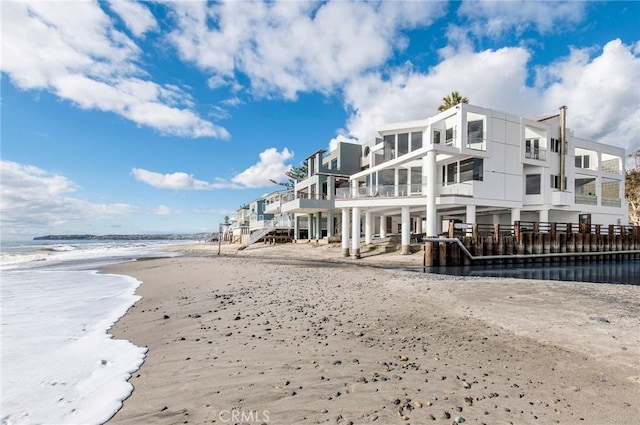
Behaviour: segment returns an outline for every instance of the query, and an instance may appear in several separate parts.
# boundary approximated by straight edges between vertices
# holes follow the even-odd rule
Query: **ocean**
[[[161,251],[165,246],[178,244],[173,241],[31,241],[3,242],[0,251],[1,359],[0,370],[1,376],[0,411],[3,424],[102,424],[112,417],[133,390],[127,379],[143,364],[147,348],[134,346],[130,341],[113,339],[107,330],[140,298],[134,292],[141,282],[128,276],[99,274],[97,270],[104,265],[146,257],[171,256],[177,255]]]

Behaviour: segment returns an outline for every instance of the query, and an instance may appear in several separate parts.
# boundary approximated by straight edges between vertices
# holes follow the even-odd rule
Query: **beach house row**
[[[376,129],[379,137],[361,144],[343,142],[330,152],[318,150],[306,158],[307,175],[295,183],[294,189],[275,192],[240,209],[235,225],[248,235],[271,227],[289,225],[295,240],[322,239],[341,241],[344,255],[359,256],[361,243],[370,244],[373,238],[385,238],[391,235],[399,235],[402,253],[409,252],[411,241],[422,235],[436,236],[447,230],[449,223],[508,224],[518,221],[576,223],[586,219],[603,225],[628,223],[628,210],[624,195],[624,149],[578,137],[567,127],[566,108],[562,107],[557,114],[529,118],[468,104],[460,104],[450,109],[423,120],[382,125]]]

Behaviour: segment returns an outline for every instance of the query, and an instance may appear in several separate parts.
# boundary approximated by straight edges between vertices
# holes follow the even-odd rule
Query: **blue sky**
[[[215,232],[222,218],[256,197],[278,189],[269,179],[284,180],[284,173],[318,148],[329,148],[340,140],[366,141],[375,136],[375,125],[433,116],[444,95],[457,89],[474,104],[524,115],[554,113],[560,105],[568,105],[569,126],[581,137],[627,148],[629,154],[640,147],[640,2],[543,2],[521,1],[475,2],[249,2],[211,3],[192,1],[168,2],[111,1],[2,1],[1,115],[2,199],[0,207],[3,239],[57,233]]]

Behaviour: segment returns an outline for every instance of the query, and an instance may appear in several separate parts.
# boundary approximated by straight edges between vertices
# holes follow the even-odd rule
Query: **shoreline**
[[[245,423],[371,423],[451,423],[457,416],[471,423],[628,423],[640,414],[640,334],[640,286],[487,278],[465,278],[383,269],[387,267],[422,266],[420,255],[404,256],[389,254],[365,257],[354,264],[340,258],[340,249],[309,244],[257,247],[234,254],[229,249],[217,257],[217,244],[196,244],[177,248],[184,256],[104,266],[102,272],[131,275],[143,282],[135,293],[143,297],[112,327],[110,334],[149,348],[144,364],[129,380],[135,389],[109,423],[227,423],[233,414],[244,415]],[[384,268],[369,267],[374,261]]]

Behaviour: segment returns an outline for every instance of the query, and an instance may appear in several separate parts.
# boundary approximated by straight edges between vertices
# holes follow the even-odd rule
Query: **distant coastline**
[[[50,235],[34,237],[33,240],[204,240],[209,240],[218,238],[216,234],[208,233],[197,233],[195,234],[121,234],[99,235],[86,234],[80,235]]]

